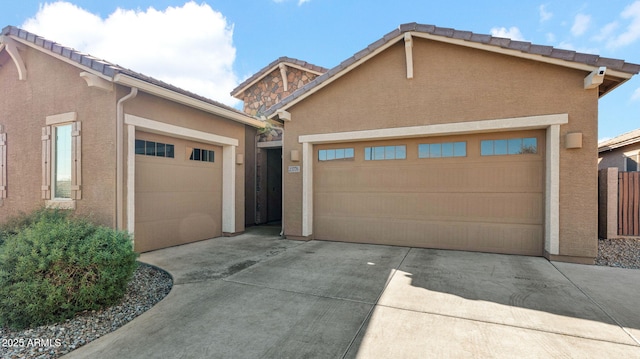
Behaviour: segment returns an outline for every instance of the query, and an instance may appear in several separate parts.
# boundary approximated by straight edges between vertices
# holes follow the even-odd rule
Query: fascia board
[[[113,79],[114,83],[130,87],[135,87],[142,91],[194,108],[245,124],[257,128],[265,128],[264,122],[214,105],[164,88],[123,74],[118,74]]]

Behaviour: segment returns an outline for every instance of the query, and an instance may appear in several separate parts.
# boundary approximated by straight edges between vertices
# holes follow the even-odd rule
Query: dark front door
[[[266,151],[267,153],[267,222],[276,222],[281,221],[282,215],[282,148],[277,149],[270,149]]]

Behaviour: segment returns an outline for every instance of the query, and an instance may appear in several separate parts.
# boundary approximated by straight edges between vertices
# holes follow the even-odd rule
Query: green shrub
[[[73,317],[76,313],[87,310],[94,310],[117,303],[122,297],[137,265],[130,236],[124,232],[94,225],[86,219],[71,217],[68,212],[57,210],[40,210],[19,220],[10,226],[5,226],[4,243],[0,256],[0,325],[8,325],[17,329],[57,322]]]
[[[22,212],[15,216],[10,218],[4,223],[0,225],[0,247],[8,237],[16,234],[21,230],[40,220],[54,221],[63,219],[69,217],[69,212],[64,210],[54,209],[47,209],[43,207],[29,213]]]

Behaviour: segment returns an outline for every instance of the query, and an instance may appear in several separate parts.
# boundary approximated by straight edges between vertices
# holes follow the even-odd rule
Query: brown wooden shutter
[[[51,126],[46,126],[42,128],[42,189],[42,199],[48,200],[51,199],[51,130],[52,130]]]
[[[82,188],[81,184],[82,180],[81,165],[81,122],[77,121],[72,123],[72,171],[71,194],[71,199],[81,199],[82,195]]]
[[[4,132],[3,126],[0,125],[0,206],[2,199],[7,198],[7,151],[6,142],[7,136]]]

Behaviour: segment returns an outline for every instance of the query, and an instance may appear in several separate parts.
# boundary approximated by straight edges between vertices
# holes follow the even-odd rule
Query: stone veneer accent
[[[244,112],[251,116],[260,115],[272,106],[298,89],[315,79],[318,75],[292,67],[286,65],[288,87],[285,92],[281,71],[278,67],[244,92]]]

